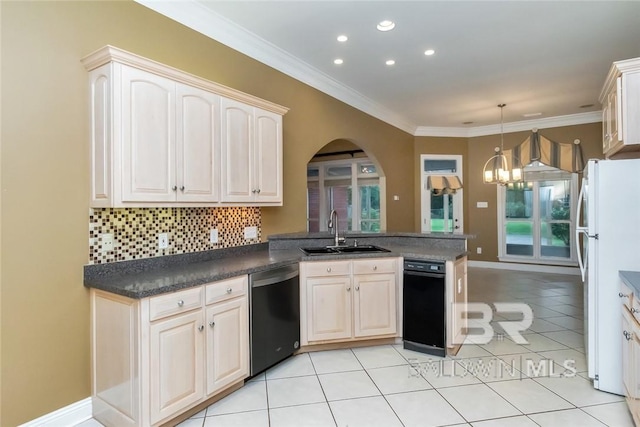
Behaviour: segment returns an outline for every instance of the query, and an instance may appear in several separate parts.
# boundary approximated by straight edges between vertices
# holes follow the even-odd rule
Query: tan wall
[[[500,142],[500,135],[470,138],[468,144],[468,171],[465,183],[465,192],[467,207],[465,221],[466,233],[475,234],[476,238],[468,241],[468,249],[470,253],[470,259],[476,260],[496,262],[498,253],[497,228],[497,215],[496,211],[497,195],[496,185],[482,184],[482,169],[486,161],[495,154],[494,149]],[[545,129],[540,129],[539,133],[555,142],[564,143],[571,143],[577,138],[581,140],[585,160],[589,158],[602,158],[601,149],[601,123]],[[530,135],[530,131],[504,134],[504,146],[506,150],[520,143]],[[488,201],[488,208],[477,208],[476,204],[480,201]],[[476,247],[482,247],[483,254],[476,254]]]
[[[338,138],[353,141],[379,162],[387,178],[388,230],[409,232],[414,224],[413,157],[413,137],[188,29],[133,2],[2,2],[2,155],[1,162],[2,202],[0,216],[2,222],[1,307],[1,426],[10,426],[22,423],[90,396],[88,292],[82,286],[82,267],[88,259],[88,76],[79,59],[108,43],[291,108],[284,120],[284,208],[263,208],[263,235],[305,230],[307,161],[324,145]],[[393,194],[400,195],[400,201],[391,201]]]

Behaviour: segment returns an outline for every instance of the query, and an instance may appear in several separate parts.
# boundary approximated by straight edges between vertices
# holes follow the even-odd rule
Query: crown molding
[[[416,125],[408,121],[402,116],[388,109],[314,68],[283,50],[241,27],[194,0],[173,1],[135,0],[136,2],[153,10],[254,59],[278,70],[289,76],[321,91],[370,115],[413,135],[416,129]]]
[[[535,128],[543,129],[592,123],[602,122],[602,111],[595,111],[593,112],[583,113],[545,118],[530,120],[507,123],[503,124],[504,133],[526,131]],[[490,135],[495,135],[501,133],[501,128],[500,124],[466,128],[450,127],[434,127],[420,126],[416,129],[415,136],[450,137],[474,137]]]

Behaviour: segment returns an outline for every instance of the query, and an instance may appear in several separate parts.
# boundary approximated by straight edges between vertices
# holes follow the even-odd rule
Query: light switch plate
[[[218,242],[218,230],[216,229],[211,229],[210,232],[210,243],[213,244],[217,244]]]
[[[244,234],[245,240],[257,239],[257,227],[255,226],[251,226],[249,227],[245,227],[244,230]]]
[[[488,208],[488,202],[484,201],[484,202],[479,201],[478,203],[477,201],[477,208]]]

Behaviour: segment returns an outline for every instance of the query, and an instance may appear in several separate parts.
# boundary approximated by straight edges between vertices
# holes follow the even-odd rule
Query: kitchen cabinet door
[[[350,276],[336,276],[334,277],[311,277],[306,280],[307,310],[307,341],[319,341],[352,338],[351,281]]]
[[[255,179],[256,201],[282,203],[282,116],[278,114],[255,108],[255,142],[254,146],[255,150]]]
[[[203,315],[201,309],[153,323],[150,328],[150,403],[151,423],[155,423],[163,419],[179,413],[204,397],[204,383],[203,379],[204,359],[204,350]]]
[[[126,66],[118,66],[121,71],[121,87],[122,97],[120,103],[115,103],[114,108],[120,110],[121,114],[122,127],[120,135],[122,139],[122,202],[142,202],[175,201],[176,164],[175,157],[175,82],[157,75]]]
[[[253,166],[254,162],[252,145],[253,133],[253,108],[242,103],[222,97],[221,102],[222,119],[221,124],[222,142],[221,146],[222,162],[222,191],[221,198],[223,202],[250,202],[254,200],[255,191]]]
[[[207,396],[249,375],[249,362],[248,345],[249,341],[248,326],[247,297],[238,298],[215,304],[206,309],[207,328],[206,351],[206,392]]]
[[[355,275],[353,284],[354,290],[354,337],[361,337],[392,334],[396,334],[396,275],[391,273],[381,274]]]
[[[182,84],[176,84],[177,105],[176,112],[176,147],[177,179],[174,185],[177,193],[176,199],[180,201],[193,202],[217,202],[219,198],[219,176],[220,172],[218,164],[219,150],[215,141],[219,138],[219,96],[203,90]]]

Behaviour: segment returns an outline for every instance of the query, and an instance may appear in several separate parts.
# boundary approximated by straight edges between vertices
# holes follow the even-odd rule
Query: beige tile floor
[[[529,344],[518,344],[504,334],[497,322],[501,320],[518,320],[514,313],[494,313],[495,338],[488,344],[465,344],[455,357],[440,358],[406,350],[400,344],[307,353],[292,357],[252,379],[242,388],[181,424],[180,427],[265,426],[349,426],[472,426],[476,427],[561,426],[634,426],[622,397],[594,390],[587,376],[583,334],[582,286],[577,276],[558,275],[474,268],[469,268],[469,300],[476,302],[523,302],[530,305],[534,313],[534,323],[523,335]],[[553,376],[548,369],[537,373],[526,366],[537,368],[553,366]],[[100,426],[93,419],[82,427]],[[572,370],[565,370],[563,363],[575,369],[576,374],[571,377]]]

